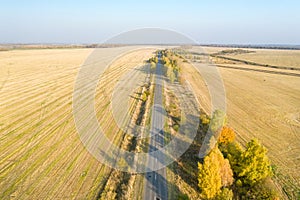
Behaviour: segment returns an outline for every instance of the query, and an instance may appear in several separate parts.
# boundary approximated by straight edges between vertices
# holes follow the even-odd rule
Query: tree
[[[221,164],[220,173],[222,182],[222,186],[228,186],[232,185],[233,181],[234,181],[233,176],[233,172],[232,170],[229,162],[228,159],[224,159],[224,157]]]
[[[226,120],[227,120],[225,112],[221,110],[215,110],[212,116],[212,118],[210,122],[210,128],[213,132],[217,132],[219,129],[224,128],[222,127],[226,124]]]
[[[254,139],[247,143],[246,148],[246,150],[241,154],[239,167],[237,168],[238,172],[237,174],[243,182],[244,184],[253,185],[257,182],[271,175],[271,170],[270,163],[266,154],[266,150],[263,146],[262,147],[258,141],[259,140]]]
[[[213,113],[212,117],[209,124],[209,129],[208,127],[207,133],[202,143],[198,156],[201,158],[202,158],[208,154],[216,145],[217,144],[219,135],[223,127],[226,123],[226,113],[221,110],[215,110]]]
[[[170,62],[169,58],[165,56],[162,56],[163,64],[167,65],[168,66]]]
[[[228,127],[223,127],[221,131],[220,135],[218,139],[218,141],[220,144],[224,144],[227,145],[229,143],[233,142],[235,138],[235,134],[234,130]]]
[[[220,151],[216,146],[205,158],[203,164],[199,163],[198,164],[199,171],[198,182],[199,187],[201,188],[201,192],[202,196],[209,199],[214,197],[218,195],[221,191],[221,187],[230,186],[233,182],[233,173],[230,166],[229,161],[223,157],[222,153]]]
[[[180,200],[189,200],[189,199],[188,195],[184,194],[179,194],[177,199]]]
[[[229,163],[228,159],[224,159],[223,155],[220,150],[216,147],[214,150],[214,152],[218,158],[217,161],[218,161],[219,169],[220,169],[219,173],[221,177],[221,183],[223,187],[229,186],[232,185],[234,179],[233,178],[233,172]]]
[[[199,163],[198,164],[199,173],[198,178],[198,186],[200,187],[201,191],[201,195],[205,198],[209,199],[214,197],[218,194],[220,193],[221,183],[220,169],[218,159],[218,157],[213,150],[209,155],[205,157],[204,162],[203,164]]]
[[[228,159],[231,167],[232,168],[234,173],[236,174],[238,170],[240,162],[242,151],[243,153],[242,147],[238,144],[234,142],[226,145],[225,148],[223,148],[221,149],[224,156],[224,157]]]
[[[155,55],[155,57],[149,58],[148,62],[152,64],[154,64],[158,63],[158,59]]]

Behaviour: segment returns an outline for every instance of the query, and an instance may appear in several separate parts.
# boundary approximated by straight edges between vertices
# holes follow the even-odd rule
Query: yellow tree
[[[209,199],[214,197],[220,193],[221,183],[220,169],[219,165],[218,158],[214,152],[214,149],[209,155],[205,157],[203,164],[199,163],[198,164],[199,173],[198,176],[198,186],[200,187],[201,191],[201,195],[205,198]]]
[[[229,161],[223,157],[222,153],[220,151],[216,146],[205,158],[203,164],[199,163],[198,162],[199,173],[198,180],[198,184],[201,190],[201,193],[204,198],[209,198],[207,199],[213,198],[221,192],[221,187],[230,186],[233,182],[233,173],[230,166]]]

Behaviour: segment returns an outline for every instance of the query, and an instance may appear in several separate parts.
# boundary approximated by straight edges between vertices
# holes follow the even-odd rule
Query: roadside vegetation
[[[142,175],[128,173],[117,170],[113,170],[108,180],[107,181],[106,185],[101,194],[101,199],[107,199],[108,196],[112,199],[132,199],[142,195],[142,191],[143,177]],[[132,113],[132,123],[141,126],[146,126],[147,120],[149,117],[149,109],[151,106],[151,94],[153,94],[153,87],[150,82],[140,87],[136,90],[133,103],[134,105],[134,109]],[[140,152],[147,152],[147,144],[145,140],[140,140],[136,137],[129,134],[125,134],[123,138],[121,148],[127,151]]]
[[[151,64],[155,64],[158,63],[158,59],[157,56],[155,56],[148,59],[150,60],[146,61]]]
[[[224,112],[216,110],[212,117],[207,116],[203,111],[200,117],[200,124],[198,128],[198,133],[194,142],[186,153],[179,159],[168,167],[169,191],[169,197],[175,199],[239,199],[277,199],[279,198],[272,180],[273,171],[266,153],[266,150],[257,139],[253,139],[246,144],[245,148],[241,147],[235,140],[235,131],[227,125],[226,118],[221,122],[216,119]],[[165,50],[162,53],[162,61],[167,69],[165,75],[172,84],[176,80],[176,76],[180,70],[180,65],[184,60],[183,56],[180,57],[175,51]],[[172,134],[176,134],[178,130],[178,126],[176,120],[181,118],[180,113],[172,114],[175,110],[179,108],[179,102],[174,94],[167,90],[164,93],[166,99],[165,104],[169,118],[169,125],[164,127]],[[209,128],[214,132],[218,132],[218,139],[216,145],[208,144],[212,149],[204,159],[199,159],[197,155]]]
[[[223,126],[220,130],[220,135],[218,139],[218,143],[204,159],[203,161],[198,162],[198,167],[199,171],[198,178],[198,185],[200,189],[201,196],[206,199],[278,199],[278,195],[271,180],[272,170],[269,159],[266,154],[267,150],[260,143],[257,139],[253,139],[246,144],[246,148],[242,148],[235,140],[235,133],[233,129],[227,126]],[[210,118],[204,118],[204,122],[202,118],[202,123],[205,122],[205,126],[208,126]]]
[[[162,63],[166,68],[165,72],[166,78],[167,76],[171,83],[178,82],[180,82],[180,63],[181,61],[179,57],[171,50],[167,50],[169,49],[161,51],[162,59]]]
[[[206,114],[202,113],[200,117],[200,123],[195,140],[186,153],[182,155],[179,159],[168,167],[171,175],[170,184],[175,191],[171,192],[172,197],[176,199],[214,199],[218,200],[231,199],[279,199],[275,186],[271,178],[273,173],[271,165],[266,153],[266,149],[261,145],[257,139],[253,139],[247,143],[246,148],[242,148],[235,140],[235,134],[234,130],[226,125],[221,128],[220,132],[220,136],[217,143],[207,156],[203,159],[198,158],[198,154],[210,122],[210,118]]]
[[[101,194],[100,199],[107,199],[108,196],[111,199],[141,199],[143,195],[144,175],[124,172],[114,169],[111,173]],[[131,123],[139,126],[148,127],[150,123],[151,113],[150,115],[150,110],[153,103],[154,85],[153,80],[154,66],[152,65],[146,64],[148,69],[149,77],[145,83],[134,91],[132,95],[131,102],[132,107],[131,112]],[[148,138],[141,138],[134,136],[130,134],[132,130],[128,130],[128,133],[123,135],[122,143],[120,147],[126,151],[137,152],[148,152]],[[144,135],[144,132],[139,133]]]

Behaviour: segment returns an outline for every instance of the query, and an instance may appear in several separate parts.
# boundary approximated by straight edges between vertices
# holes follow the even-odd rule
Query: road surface
[[[164,124],[163,97],[162,99],[163,93],[162,95],[163,85],[162,66],[159,62],[156,67],[155,83],[154,100],[154,104],[153,102],[154,107],[152,111],[151,120],[151,127],[150,131],[151,137],[149,143],[149,152],[153,151],[164,146],[164,132],[163,130]],[[144,197],[145,200],[166,200],[168,192],[167,187],[166,168],[161,169],[156,171],[145,173]],[[157,164],[157,162],[160,162],[161,158],[157,158],[148,161],[148,166],[152,166]]]

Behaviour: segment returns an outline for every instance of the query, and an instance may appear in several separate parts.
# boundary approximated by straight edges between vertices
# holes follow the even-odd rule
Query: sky
[[[283,44],[300,45],[300,1],[296,0],[253,0],[249,1],[237,0],[187,0],[183,1],[169,0],[153,0],[149,1],[137,0],[81,0],[25,0],[0,0],[0,43],[100,43],[120,33],[136,29],[152,27],[177,31],[192,38],[199,43],[204,44]]]

